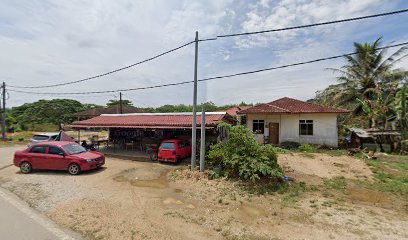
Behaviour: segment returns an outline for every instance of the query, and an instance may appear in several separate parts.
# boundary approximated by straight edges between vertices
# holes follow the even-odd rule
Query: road
[[[0,188],[0,239],[15,240],[33,240],[31,239],[40,240],[72,240],[77,238],[72,237],[66,232],[62,230],[49,220],[33,210],[23,202],[8,192]]]
[[[68,233],[60,228],[48,219],[29,207],[26,203],[19,199],[14,195],[0,187],[0,239],[11,240],[55,240],[63,240],[80,239],[76,235],[74,238],[72,233]],[[24,146],[17,146],[15,147],[8,147],[0,148],[0,177],[1,175],[1,169],[12,167],[13,155],[15,151],[24,149]]]

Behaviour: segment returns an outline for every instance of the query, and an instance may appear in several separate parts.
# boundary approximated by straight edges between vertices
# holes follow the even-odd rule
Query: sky
[[[198,30],[200,39],[210,38],[224,34],[265,30],[374,14],[408,8],[408,1],[358,0],[331,1],[327,0],[235,0],[151,0],[147,1],[131,0],[60,0],[56,1],[40,0],[21,1],[0,0],[0,80],[15,86],[35,86],[67,82],[93,76],[135,63],[193,40]],[[397,15],[346,23],[280,32],[238,37],[225,38],[199,43],[198,74],[199,79],[277,66],[352,52],[354,42],[372,42],[383,36],[383,45],[408,41],[408,13]],[[338,68],[345,64],[344,60],[338,59],[318,63],[230,78],[216,80],[198,84],[198,102],[211,101],[218,105],[246,102],[254,103],[269,102],[282,97],[290,97],[302,100],[313,98],[316,92],[336,82],[337,75],[327,68]],[[111,90],[141,87],[194,80],[194,43],[184,48],[154,60],[114,74],[81,83],[58,87],[28,90],[40,92],[78,92]],[[139,107],[155,107],[167,104],[193,104],[193,84],[163,88],[124,92],[123,97]],[[105,104],[110,99],[118,99],[119,93],[91,95],[63,95],[51,96],[19,93],[8,91],[7,107],[16,106],[41,99],[66,98],[75,99],[85,103]],[[404,60],[397,65],[408,70],[408,60]],[[390,49],[389,54],[396,50]]]

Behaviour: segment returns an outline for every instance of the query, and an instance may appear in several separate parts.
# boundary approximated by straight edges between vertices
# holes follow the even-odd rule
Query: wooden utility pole
[[[1,117],[2,119],[1,123],[2,133],[2,138],[4,142],[6,139],[6,118],[5,114],[6,110],[6,86],[5,82],[3,82],[2,87],[2,95],[3,97],[2,102],[3,100],[2,105]]]
[[[122,94],[120,91],[120,114],[123,114],[122,99]]]
[[[195,42],[195,58],[194,73],[194,77],[193,98],[193,111],[192,132],[192,144],[191,165],[191,170],[195,170],[196,168],[196,146],[197,148],[196,141],[196,119],[197,99],[197,77],[198,57],[198,31],[196,31]]]

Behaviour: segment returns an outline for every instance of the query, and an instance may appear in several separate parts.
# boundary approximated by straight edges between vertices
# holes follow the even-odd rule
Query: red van
[[[173,139],[171,140],[166,140],[162,142],[158,150],[158,161],[163,162],[170,162],[177,163],[181,161],[183,159],[191,156],[192,149],[190,144],[187,140],[183,140]]]

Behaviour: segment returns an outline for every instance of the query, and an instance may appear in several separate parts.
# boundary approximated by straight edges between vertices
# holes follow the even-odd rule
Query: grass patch
[[[341,190],[345,189],[347,187],[347,183],[345,178],[341,176],[342,177],[336,177],[329,179],[325,179],[323,182],[324,186],[328,189]]]
[[[366,163],[374,173],[374,178],[377,180],[373,187],[374,187],[381,191],[388,192],[401,196],[408,199],[408,156],[398,155],[379,155],[377,160],[365,160]]]

